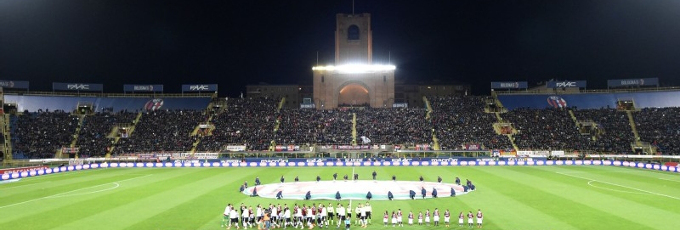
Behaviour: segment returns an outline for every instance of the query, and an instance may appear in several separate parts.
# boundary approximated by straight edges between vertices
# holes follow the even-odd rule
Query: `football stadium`
[[[309,66],[310,85],[248,85],[246,93],[236,97],[218,96],[218,84],[125,84],[122,92],[105,92],[103,84],[72,82],[52,82],[52,91],[34,91],[27,80],[0,80],[0,124],[3,128],[0,176],[0,229],[332,229],[660,229],[679,229],[680,221],[680,88],[666,85],[658,78],[605,79],[606,89],[587,88],[587,80],[507,81],[490,81],[489,95],[472,95],[468,84],[405,84],[399,80],[398,65],[373,60],[372,14],[351,12],[335,15],[334,64]]]

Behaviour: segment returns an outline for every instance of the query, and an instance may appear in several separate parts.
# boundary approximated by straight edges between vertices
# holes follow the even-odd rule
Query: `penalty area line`
[[[668,195],[650,191],[632,187],[618,184],[604,181],[597,180],[589,178],[578,176],[568,174],[560,172],[555,172],[555,173],[571,177],[576,178],[602,183],[621,187],[647,193],[659,196],[661,196],[677,200],[680,200],[680,198]]]
[[[625,193],[633,194],[646,195],[651,195],[651,194],[639,192],[625,191],[616,189],[612,189],[603,187],[599,187],[592,184],[594,182],[602,183],[598,181],[588,181],[588,183],[587,183],[589,186],[601,189],[618,192]]]
[[[680,181],[670,179],[662,178],[657,178],[659,179],[668,181],[680,183]]]
[[[46,199],[56,198],[60,198],[78,195],[85,195],[97,193],[101,192],[115,189],[119,187],[121,182],[127,181],[140,178],[147,177],[154,174],[149,174],[144,176],[140,176],[123,180],[112,182],[91,186],[60,193],[48,196],[32,199],[17,203],[1,206],[0,205],[0,209],[19,205],[35,201]],[[100,187],[104,185],[108,185],[113,183],[116,187],[112,187],[94,191],[80,194],[69,194],[71,193],[87,189],[92,188]]]

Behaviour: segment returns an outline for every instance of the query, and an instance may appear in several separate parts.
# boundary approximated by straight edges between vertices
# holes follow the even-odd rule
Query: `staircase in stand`
[[[12,152],[11,137],[10,120],[10,116],[9,114],[5,114],[0,117],[0,126],[3,129],[2,134],[5,140],[4,145],[0,146],[0,150],[3,151],[4,155],[3,157],[4,159],[3,163],[6,164],[12,161],[13,157]]]
[[[208,116],[207,120],[203,123],[198,124],[189,136],[189,137],[197,135],[202,126],[207,126],[207,132],[197,138],[192,145],[190,152],[192,157],[193,157],[196,152],[198,146],[202,140],[204,135],[212,135],[212,131],[216,128],[212,123],[213,118],[223,112],[227,106],[227,102],[220,100],[216,100],[219,99],[215,94],[208,106],[204,112]]]
[[[131,136],[134,131],[136,126],[140,121],[143,115],[143,112],[139,112],[136,117],[132,124],[129,128],[128,133],[127,132],[128,137]],[[106,154],[105,158],[110,158],[115,148],[121,137],[119,136],[121,135],[117,135],[114,139],[114,140],[112,144]]]
[[[356,126],[357,122],[356,113],[352,113],[353,118],[352,119],[352,145],[357,145],[357,133]]]
[[[277,116],[277,117],[275,120],[274,131],[273,129],[274,135],[272,136],[277,136],[275,135],[278,130],[279,130],[282,117],[281,116]],[[282,109],[286,99],[284,96],[279,103],[277,109],[277,114],[280,114],[281,109]],[[270,151],[274,151],[276,148],[276,140],[271,140],[270,143],[270,148],[269,146]]]
[[[431,114],[433,111],[433,110],[429,101],[426,96],[423,96],[423,100],[426,107],[426,111],[425,119],[429,122],[431,122]],[[432,145],[433,150],[441,150],[441,149],[436,133],[434,128],[432,131],[432,139],[433,147]]]
[[[76,147],[79,136],[80,130],[82,129],[86,115],[87,114],[78,114],[78,123],[74,135],[73,133],[73,138],[70,144],[69,145],[70,149]],[[64,158],[64,154],[60,148],[56,153],[56,158]],[[75,157],[77,160],[79,157],[77,153],[76,152]]]
[[[492,109],[490,108],[485,108],[485,111],[489,113],[492,112],[494,113],[498,123],[493,124],[493,127],[497,134],[506,136],[510,142],[512,146],[515,151],[519,151],[519,149],[515,142],[514,137],[515,133],[516,134],[520,132],[510,123],[504,120],[500,114],[508,111],[502,104],[500,100],[498,100],[497,95],[494,91],[491,95],[492,95],[490,103],[485,103],[488,105],[493,105],[496,107]],[[509,125],[512,130],[511,130],[510,134],[502,134],[502,125],[508,126]]]
[[[626,112],[629,122],[629,124],[631,128],[634,135],[635,143],[638,146],[642,145],[641,144],[641,142],[639,134],[637,131],[636,125],[632,114],[632,111],[628,110]]]

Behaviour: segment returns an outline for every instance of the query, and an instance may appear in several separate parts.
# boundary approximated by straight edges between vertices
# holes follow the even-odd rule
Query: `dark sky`
[[[32,90],[51,90],[51,82],[103,83],[107,92],[122,92],[122,84],[165,84],[165,92],[178,92],[181,84],[200,83],[219,83],[221,96],[236,96],[245,89],[245,85],[266,82],[272,84],[293,84],[311,82],[311,68],[316,62],[316,51],[320,54],[320,64],[332,64],[334,49],[335,13],[351,13],[352,0],[289,1],[285,0],[206,1],[82,0],[0,0],[0,80],[30,80]],[[615,0],[487,1],[479,0],[457,1],[392,1],[356,0],[355,11],[371,13],[374,44],[374,63],[387,62],[388,51],[397,68],[396,78],[410,82],[455,81],[471,83],[475,94],[488,94],[490,81],[527,80],[532,84],[552,78],[588,81],[589,88],[606,88],[606,79],[658,77],[663,85],[680,85],[680,0]]]

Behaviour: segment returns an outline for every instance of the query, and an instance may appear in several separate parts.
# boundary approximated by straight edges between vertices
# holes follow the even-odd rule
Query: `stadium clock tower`
[[[376,65],[372,63],[372,33],[370,25],[370,14],[365,13],[361,14],[336,14],[335,44],[335,65],[319,66],[313,67],[313,100],[317,109],[333,109],[339,106],[357,106],[368,105],[375,108],[391,108],[394,102],[394,73],[395,67],[391,65]]]

